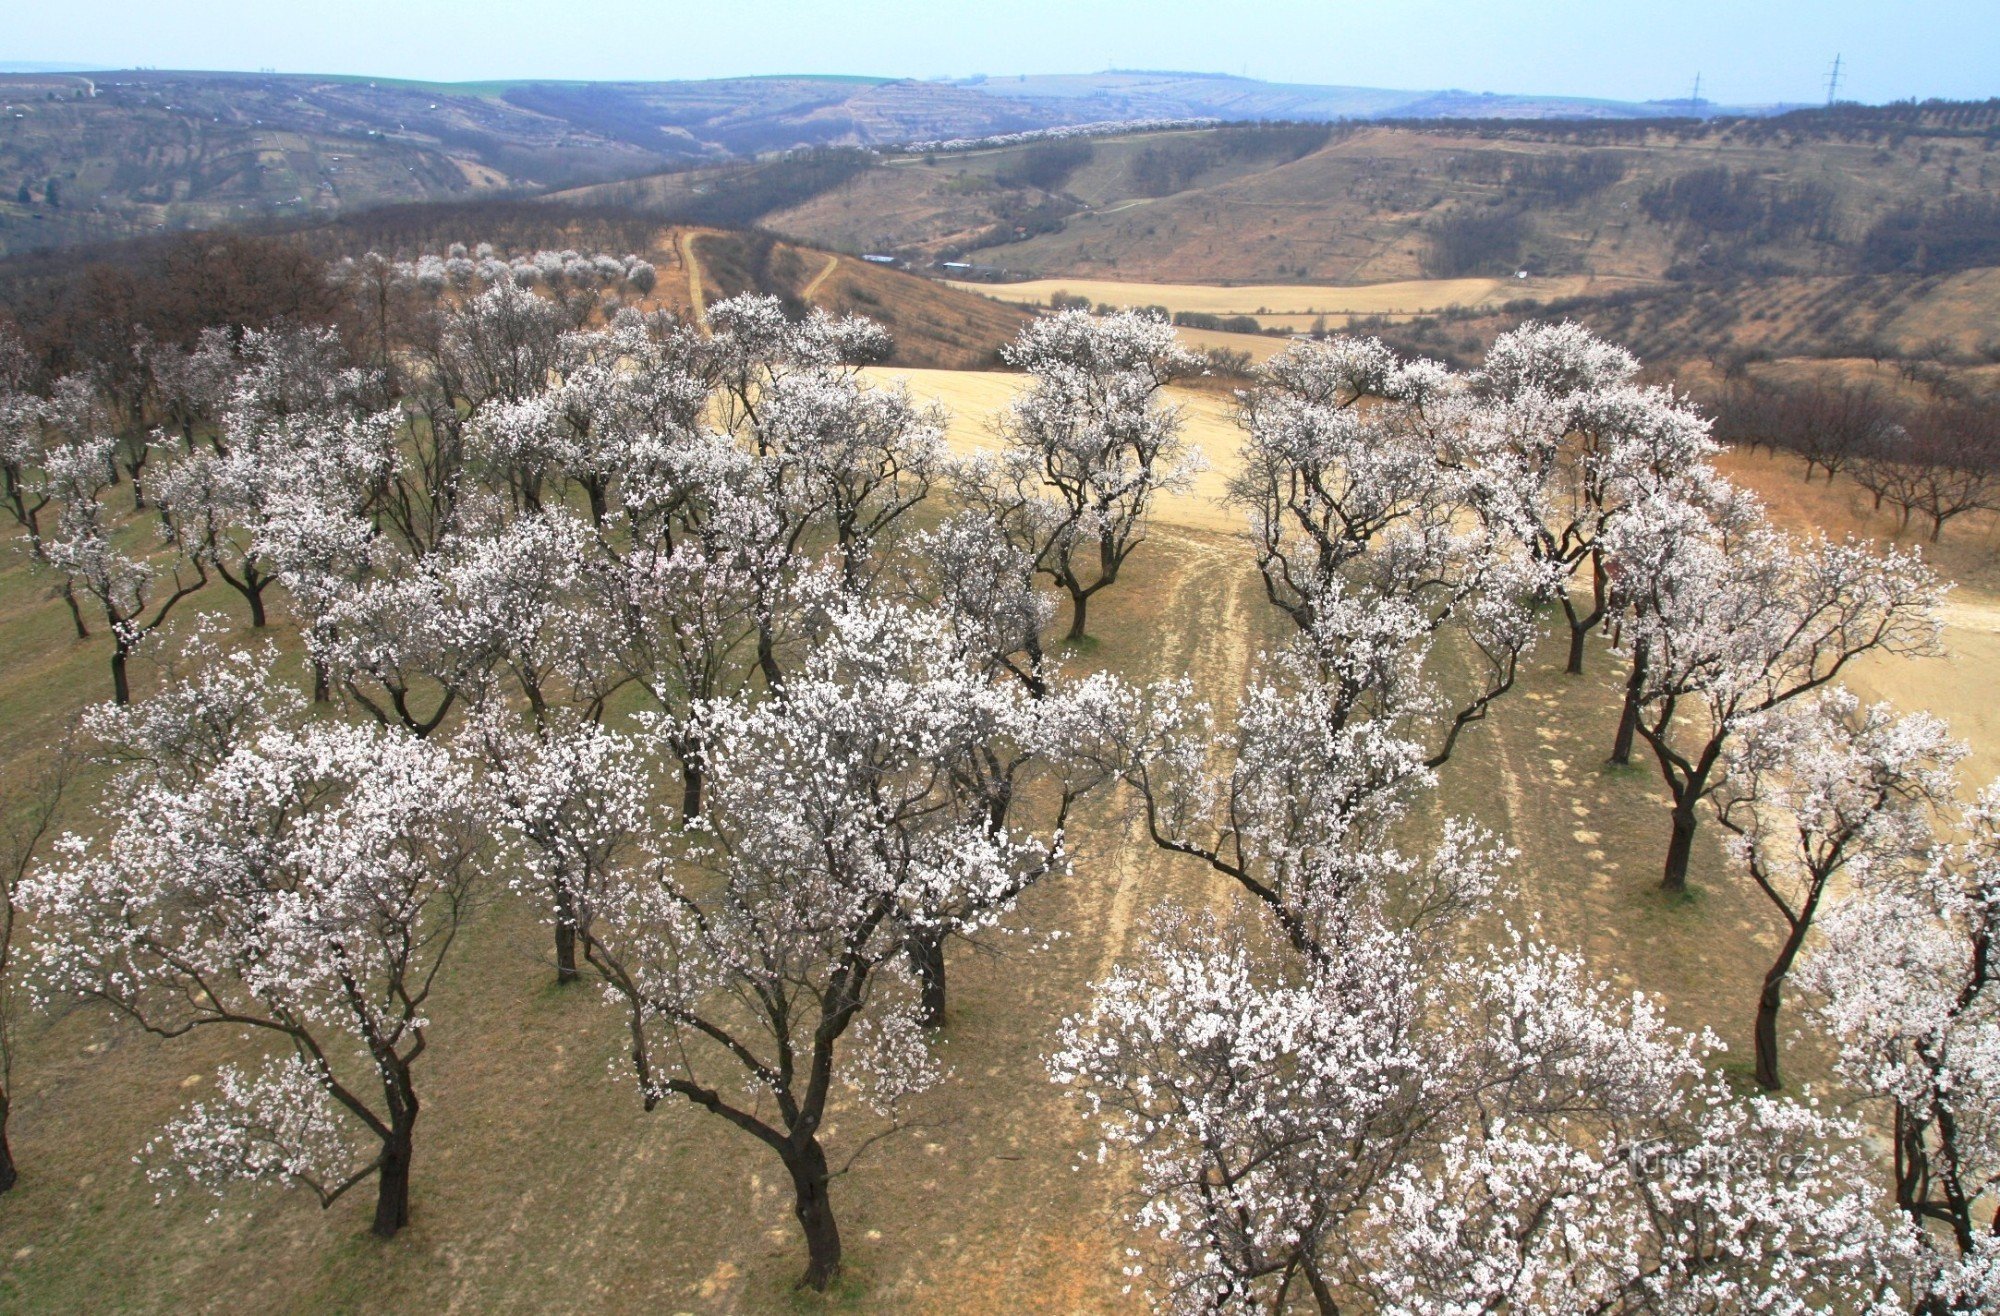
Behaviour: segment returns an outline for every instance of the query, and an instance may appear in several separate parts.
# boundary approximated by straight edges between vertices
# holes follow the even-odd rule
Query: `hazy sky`
[[[663,79],[785,72],[859,73],[912,76],[1094,71],[1111,67],[1223,71],[1276,80],[1424,89],[1452,88],[1642,99],[1684,96],[1699,70],[1705,96],[1720,103],[1822,100],[1826,71],[1836,52],[1844,55],[1843,97],[1876,102],[1908,96],[1983,97],[2000,93],[2000,0],[1236,0],[1019,0],[971,4],[934,0],[855,0],[842,4],[768,0],[201,0],[0,0],[0,60],[352,73],[448,80],[490,78]]]

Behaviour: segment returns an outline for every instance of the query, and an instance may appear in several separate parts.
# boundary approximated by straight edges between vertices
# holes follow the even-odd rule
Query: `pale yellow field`
[[[1241,434],[1232,417],[1233,398],[1210,392],[1168,388],[1167,399],[1183,408],[1185,437],[1204,457],[1209,467],[1196,476],[1189,493],[1166,495],[1155,506],[1155,518],[1162,523],[1201,530],[1231,532],[1245,528],[1244,513],[1224,503],[1226,481],[1237,466]],[[956,371],[877,367],[864,372],[875,381],[903,381],[916,399],[941,404],[952,414],[947,439],[954,450],[963,453],[999,448],[993,422],[1027,379],[1023,375],[998,371]]]
[[[1285,347],[1289,340],[1272,336],[1181,327],[1177,336],[1190,348],[1198,351],[1216,347],[1248,353],[1253,363],[1261,363]],[[1265,323],[1269,325],[1270,321],[1267,317]]]
[[[1047,305],[1051,293],[1064,292],[1114,306],[1164,305],[1170,312],[1184,311],[1228,315],[1312,316],[1320,314],[1404,314],[1500,304],[1513,299],[1547,300],[1607,289],[1612,281],[1579,275],[1548,278],[1470,278],[1408,281],[1360,285],[1249,284],[1238,286],[1150,283],[1068,278],[1054,278],[1004,284],[953,282],[952,287],[1023,305]]]

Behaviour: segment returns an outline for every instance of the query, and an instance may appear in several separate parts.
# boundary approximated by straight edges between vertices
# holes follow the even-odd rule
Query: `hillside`
[[[1057,150],[1046,144],[942,156],[894,157],[760,220],[773,230],[825,246],[900,252],[913,261],[957,260],[1015,277],[1095,277],[1167,282],[1358,282],[1513,273],[1648,279],[1712,275],[1835,274],[1895,262],[1900,220],[1979,208],[1982,231],[1996,228],[1991,211],[2000,190],[1991,124],[1936,131],[1892,125],[1851,129],[1808,116],[1799,119],[1597,125],[1344,125],[1305,133],[1235,128],[1103,138]]]
[[[1114,70],[1093,74],[1031,75],[966,79],[960,84],[1033,104],[1089,108],[1090,117],[1100,119],[1190,117],[1213,117],[1229,120],[1325,120],[1394,117],[1627,118],[1662,117],[1688,112],[1687,102],[1636,102],[1567,97],[1282,83],[1220,74],[1180,71]]]
[[[776,295],[799,307],[812,305],[837,314],[864,314],[891,331],[896,343],[889,365],[960,370],[992,366],[999,348],[1013,338],[1029,317],[1025,311],[931,280],[835,254],[796,246],[763,235],[689,230],[680,237],[680,251],[693,253],[691,263],[683,256],[680,273],[691,265],[700,304],[744,292]]]
[[[1979,268],[1933,276],[1887,275],[1752,278],[1723,283],[1681,283],[1612,290],[1598,288],[1529,305],[1524,300],[1483,307],[1468,302],[1440,316],[1348,317],[1338,325],[1381,335],[1407,350],[1458,360],[1475,358],[1493,338],[1531,316],[1574,318],[1657,363],[1707,362],[1726,368],[1776,360],[1898,362],[1906,374],[1937,376],[1941,370],[1957,371],[1978,389],[1992,388],[2000,358],[2000,329],[1995,329],[1994,308],[2000,304],[2000,268]]]
[[[1124,72],[951,81],[813,76],[650,82],[503,81],[455,84],[313,75],[146,70],[93,73],[45,70],[0,74],[0,252],[278,216],[335,213],[381,204],[451,198],[498,189],[535,190],[813,147],[876,147],[926,140],[975,138],[1085,123],[1161,118],[1336,120],[1397,116],[1644,119],[1687,110],[1681,105],[1279,84],[1209,74]]]

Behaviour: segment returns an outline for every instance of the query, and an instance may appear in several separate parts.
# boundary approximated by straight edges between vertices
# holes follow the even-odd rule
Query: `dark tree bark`
[[[922,1026],[929,1029],[943,1028],[945,1022],[947,1001],[947,982],[943,938],[925,934],[914,934],[908,946],[908,956],[921,988],[919,1019]]]
[[[114,688],[114,702],[118,705],[122,706],[130,704],[130,693],[128,673],[128,646],[122,635],[116,639],[110,665]]]
[[[578,980],[577,944],[578,940],[576,904],[573,889],[568,881],[558,880],[555,885],[554,896],[555,920],[554,939],[557,979],[559,985],[566,985]]]
[[[1698,820],[1696,809],[1700,797],[1691,792],[1686,794],[1676,803],[1672,815],[1672,825],[1661,885],[1662,890],[1677,893],[1685,891]]]
[[[376,1237],[391,1238],[409,1223],[409,1190],[412,1148],[406,1134],[399,1140],[393,1139],[385,1148],[378,1174],[378,1189],[376,1207],[371,1228]]]
[[[10,1112],[10,1096],[4,1089],[0,1089],[0,1194],[4,1194],[14,1186],[19,1178],[7,1134]]]
[[[1565,587],[1558,595],[1570,630],[1568,655],[1565,670],[1568,675],[1583,675],[1586,644],[1589,634],[1599,625],[1606,613],[1607,579],[1600,555],[1592,553],[1592,608],[1587,614],[1579,614]]]
[[[682,809],[683,820],[691,820],[699,815],[702,809],[704,788],[704,774],[698,758],[692,754],[682,757],[683,776]]]
[[[377,1237],[390,1238],[408,1224],[410,1217],[409,1194],[414,1142],[413,1133],[419,1110],[419,1103],[406,1073],[397,1073],[385,1083],[392,1101],[390,1126],[385,1137],[378,1175],[376,1208],[371,1228]]]
[[[1783,1087],[1779,1060],[1778,1021],[1782,1005],[1783,986],[1809,925],[1801,923],[1791,934],[1778,958],[1766,975],[1761,989],[1754,1031],[1756,1080],[1765,1090],[1776,1091]]]
[[[1645,639],[1641,638],[1635,642],[1631,669],[1628,676],[1620,719],[1609,761],[1613,765],[1622,766],[1630,764],[1634,740],[1639,724],[1642,692],[1646,677],[1647,652]]]
[[[830,1174],[824,1152],[816,1138],[808,1137],[795,1142],[785,1159],[793,1180],[795,1195],[794,1211],[804,1233],[808,1249],[808,1266],[799,1286],[824,1293],[839,1274],[843,1261],[842,1244],[829,1196]]]
[[[85,639],[90,638],[90,631],[71,585],[65,582],[60,589],[60,593],[70,613],[76,638]]]
[[[1073,604],[1073,613],[1071,625],[1067,634],[1067,639],[1072,642],[1085,638],[1089,592],[1072,588],[1070,591]]]

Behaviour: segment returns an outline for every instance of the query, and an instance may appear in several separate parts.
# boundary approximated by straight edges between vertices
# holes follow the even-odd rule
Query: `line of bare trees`
[[[1913,521],[1928,526],[1930,541],[1939,541],[1948,523],[1974,512],[2000,510],[2000,398],[1938,394],[1919,401],[1906,400],[1870,383],[1816,381],[1799,385],[1738,378],[1717,393],[1710,403],[1717,438],[1732,444],[1792,453],[1804,462],[1806,480],[1847,475],[1872,495],[1875,509],[1893,508],[1906,529]]]

